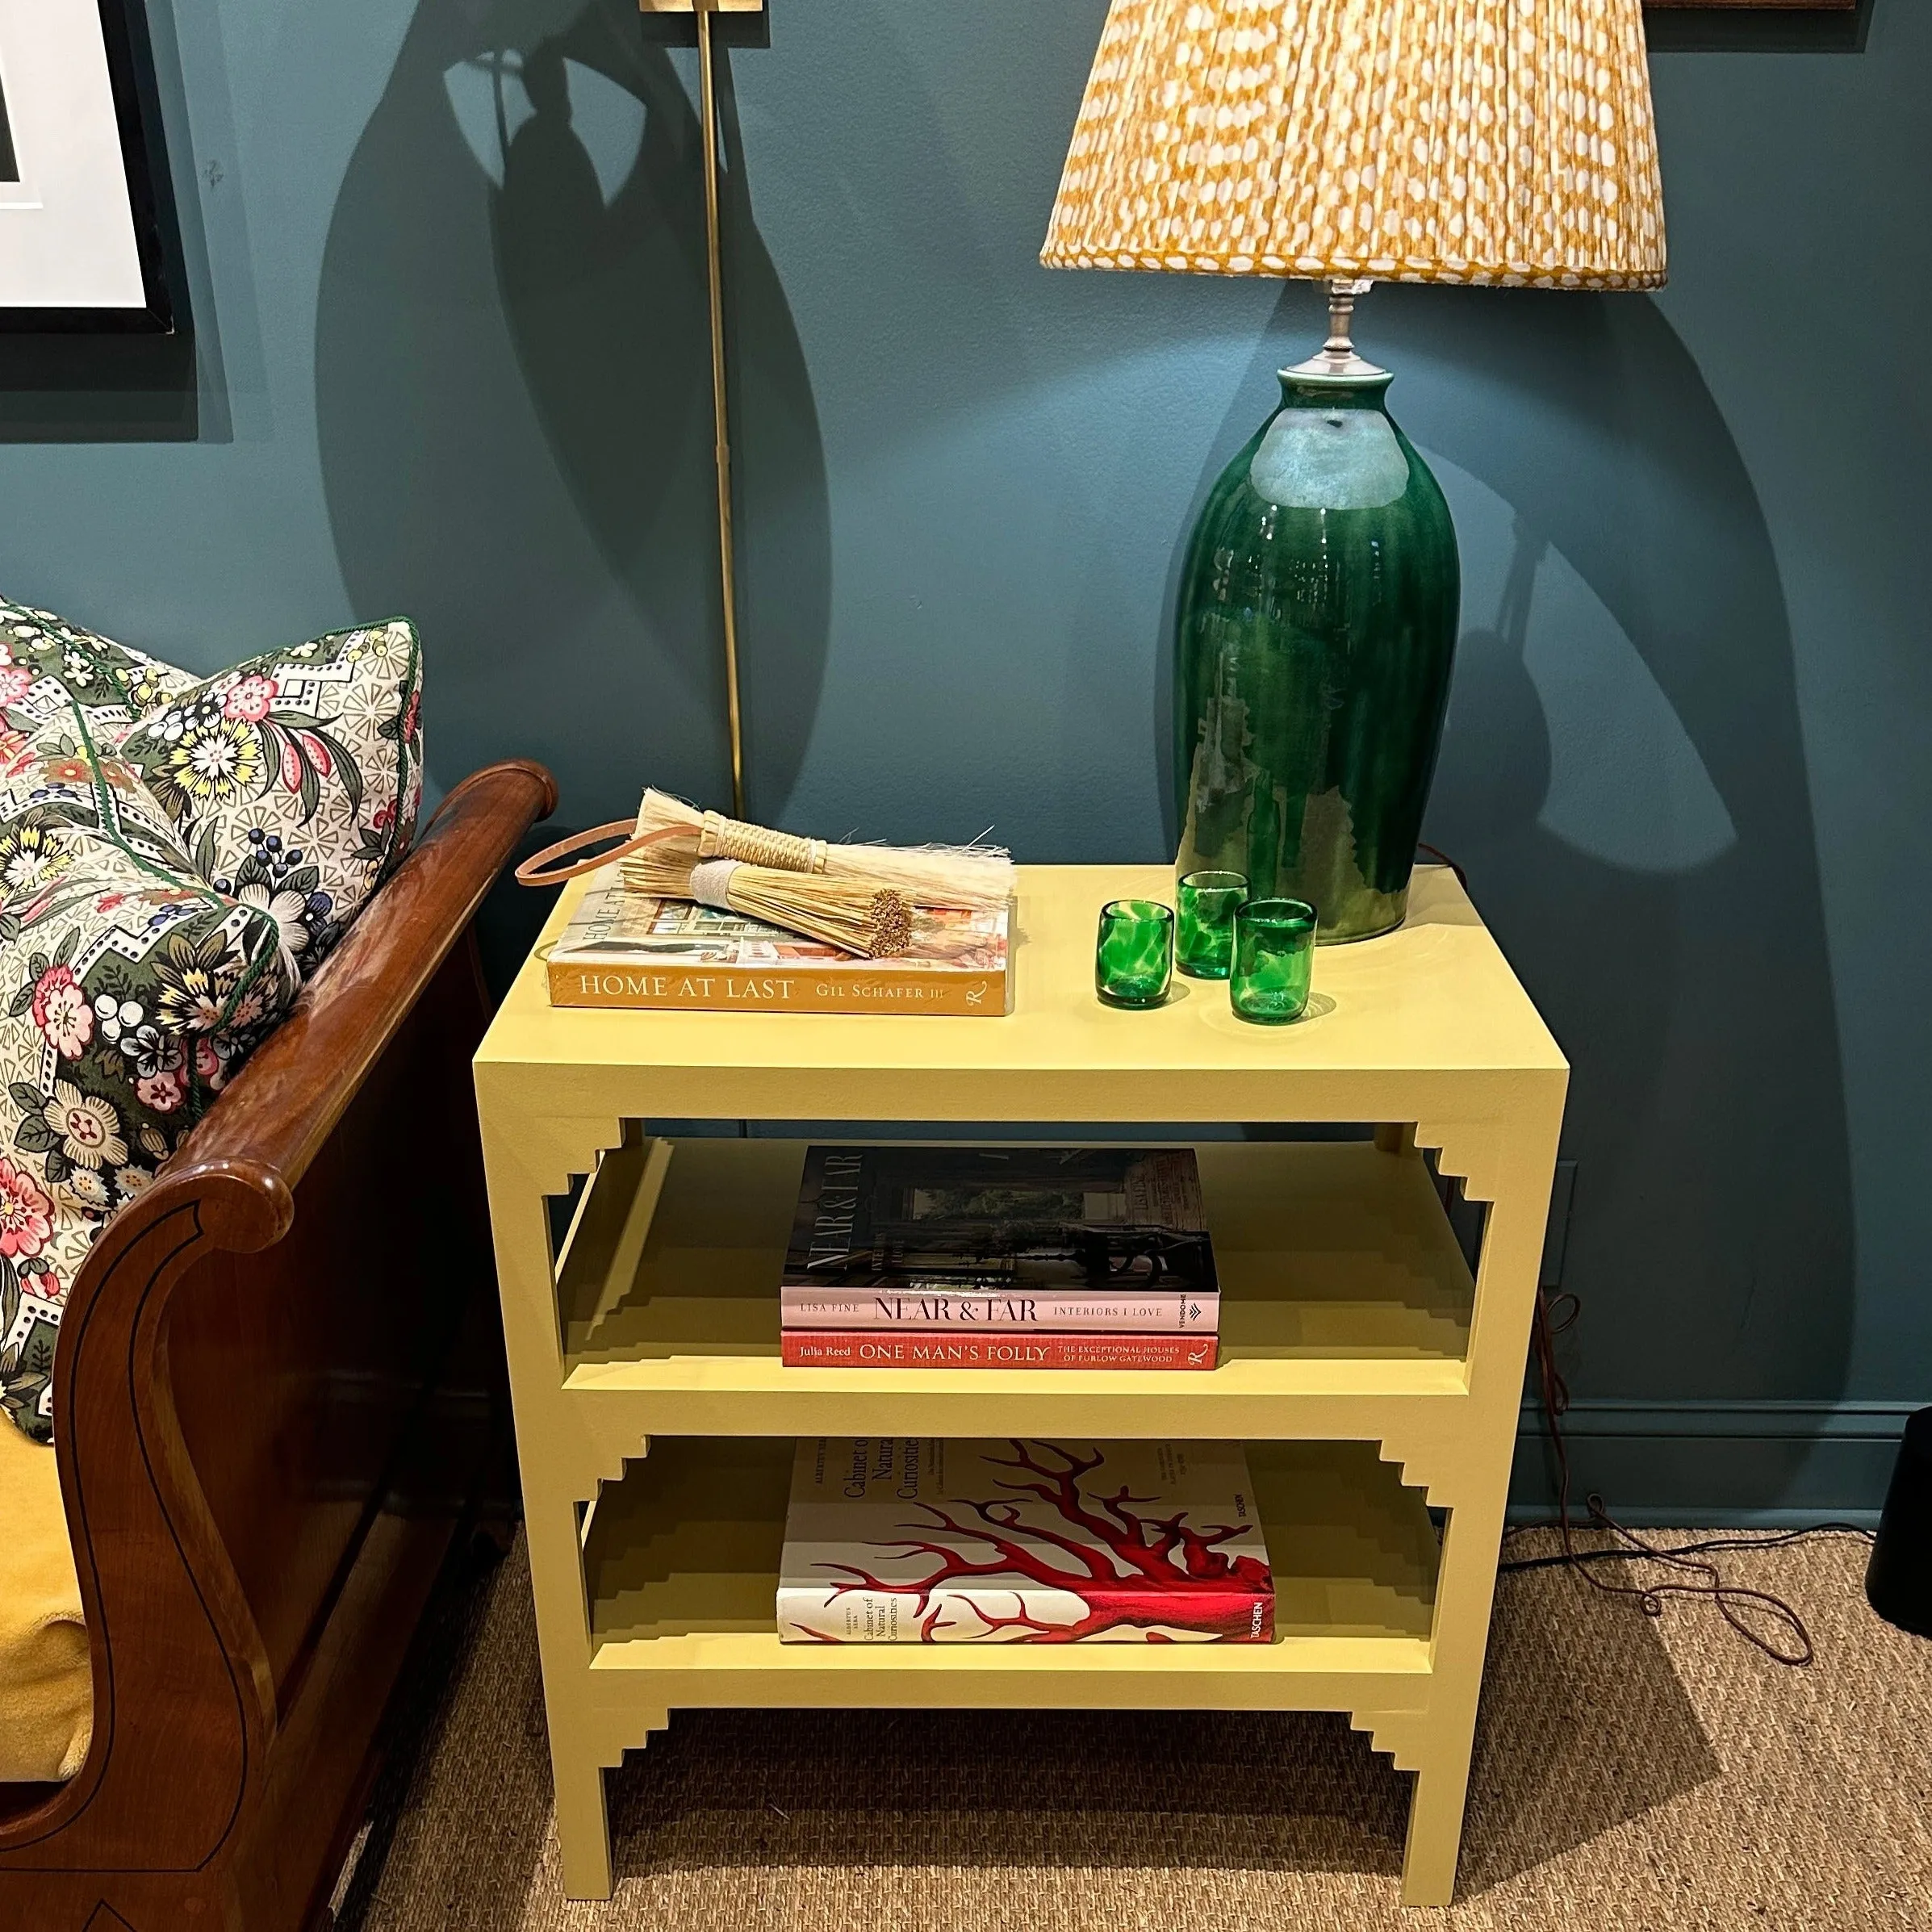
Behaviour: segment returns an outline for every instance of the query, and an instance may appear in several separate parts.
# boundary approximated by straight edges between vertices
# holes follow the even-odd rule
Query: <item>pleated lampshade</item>
[[[1042,260],[1054,266],[1595,288],[1651,287],[1666,278],[1664,228],[1640,0],[1114,0],[1074,132]]]

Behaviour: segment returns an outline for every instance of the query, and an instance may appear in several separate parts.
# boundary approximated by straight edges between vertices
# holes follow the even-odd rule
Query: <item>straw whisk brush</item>
[[[656,790],[647,790],[634,825],[620,821],[572,834],[518,865],[515,876],[524,884],[543,888],[616,864],[626,891],[657,898],[686,899],[800,933],[864,957],[897,956],[910,950],[918,908],[1003,911],[1013,892],[1013,865],[1006,849],[981,845],[905,848],[861,844],[842,845],[781,833],[696,809]]]
[[[1005,848],[985,846],[901,847],[864,844],[843,845],[780,833],[705,811],[654,789],[645,792],[636,826],[637,837],[651,841],[646,851],[664,851],[692,866],[715,859],[735,859],[760,868],[813,876],[824,881],[851,879],[896,891],[908,905],[981,910],[1003,909],[1013,892],[1013,862]]]
[[[912,938],[912,907],[898,891],[881,881],[851,877],[836,878],[770,868],[729,859],[691,864],[667,843],[634,850],[621,861],[625,890],[659,898],[685,899],[807,935],[863,957],[895,957],[907,951]]]

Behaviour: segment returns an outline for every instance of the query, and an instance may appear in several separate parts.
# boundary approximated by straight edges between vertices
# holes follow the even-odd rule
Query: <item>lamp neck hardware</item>
[[[1370,279],[1336,278],[1328,280],[1329,330],[1328,339],[1315,355],[1281,372],[1284,377],[1304,381],[1329,381],[1348,384],[1389,378],[1389,372],[1357,354],[1352,339],[1353,317],[1357,300],[1374,286]]]

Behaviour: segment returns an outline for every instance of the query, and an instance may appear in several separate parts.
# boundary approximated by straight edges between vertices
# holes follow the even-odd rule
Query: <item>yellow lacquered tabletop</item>
[[[1378,1118],[1365,1092],[1344,1104],[1333,1083],[1439,1073],[1498,1077],[1566,1070],[1563,1057],[1462,889],[1446,867],[1418,868],[1405,925],[1382,938],[1318,951],[1309,1015],[1293,1026],[1258,1027],[1234,1017],[1223,984],[1176,977],[1170,1000],[1158,1010],[1132,1012],[1102,1006],[1093,992],[1093,951],[1099,907],[1119,896],[1173,899],[1173,875],[1166,867],[1019,867],[1014,913],[1015,985],[1013,1010],[1006,1017],[616,1011],[550,1007],[541,952],[562,927],[585,880],[569,887],[478,1052],[479,1068],[639,1069],[674,1089],[659,1096],[663,1110],[888,1118],[1281,1118],[1281,1076],[1293,1073],[1301,1117]]]

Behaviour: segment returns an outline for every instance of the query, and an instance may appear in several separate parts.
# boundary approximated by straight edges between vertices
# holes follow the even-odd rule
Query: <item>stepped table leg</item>
[[[552,1756],[556,1796],[556,1821],[562,1864],[563,1892],[572,1900],[609,1900],[613,1892],[613,1871],[604,1770],[592,1758],[569,1748],[553,1729]]]

